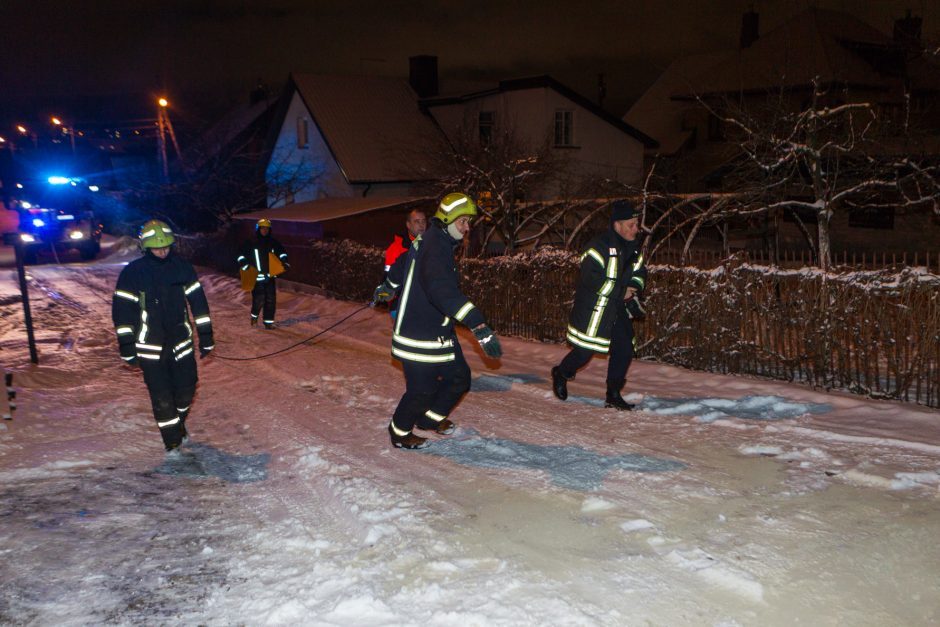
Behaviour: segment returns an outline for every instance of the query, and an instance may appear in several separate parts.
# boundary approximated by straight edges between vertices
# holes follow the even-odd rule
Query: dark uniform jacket
[[[241,270],[246,270],[250,267],[254,267],[258,271],[257,282],[265,281],[270,278],[269,265],[269,253],[273,253],[277,257],[286,265],[287,261],[287,253],[281,243],[269,235],[265,237],[258,235],[255,239],[247,242],[241,248],[237,261]]]
[[[638,247],[640,242],[623,240],[612,228],[591,239],[581,257],[580,276],[567,331],[567,339],[574,345],[600,353],[608,353],[610,345],[611,330],[619,309],[623,307],[623,299],[627,287],[631,286],[642,292],[645,286],[647,273]]]
[[[171,252],[166,259],[160,259],[148,252],[143,257],[128,264],[119,276],[112,304],[112,317],[116,330],[122,358],[129,361],[137,357],[143,360],[157,361],[165,347],[176,362],[193,353],[193,329],[187,308],[187,302],[191,310],[200,348],[204,351],[214,348],[213,335],[207,299],[192,265]]]
[[[454,345],[457,341],[454,330],[454,320],[472,328],[485,322],[483,315],[459,289],[454,250],[459,243],[435,220],[425,233],[414,240],[408,254],[400,257],[389,271],[387,281],[395,288],[401,286],[399,307],[393,334],[392,355],[401,360],[428,363],[441,363],[455,360]]]

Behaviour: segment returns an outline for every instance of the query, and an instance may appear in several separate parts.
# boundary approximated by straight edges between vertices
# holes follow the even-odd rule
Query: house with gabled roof
[[[940,131],[940,73],[936,64],[925,58],[905,35],[915,23],[919,40],[920,18],[905,17],[897,20],[893,38],[850,14],[810,7],[763,35],[758,32],[758,14],[749,11],[742,19],[741,48],[688,56],[674,61],[624,115],[622,120],[644,131],[659,142],[659,148],[647,151],[647,157],[683,157],[682,171],[676,173],[676,191],[697,192],[720,185],[720,170],[734,158],[738,147],[728,141],[719,115],[723,99],[745,104],[784,91],[791,97],[794,109],[803,105],[812,93],[814,81],[823,89],[837,93],[848,102],[874,102],[882,114],[896,115],[904,104],[907,92],[925,114],[922,120],[928,128]]]
[[[418,98],[406,79],[379,77],[304,74],[292,74],[287,83],[273,129],[273,139],[266,169],[269,192],[268,204],[272,207],[324,198],[367,196],[411,196],[415,184],[433,177],[429,163],[422,159],[427,147],[441,138],[433,119],[418,107]]]
[[[897,20],[891,36],[851,15],[838,11],[808,8],[765,34],[758,33],[758,15],[751,10],[742,17],[741,48],[684,57],[673,62],[622,118],[647,133],[659,142],[659,148],[647,151],[647,167],[655,158],[660,173],[667,172],[674,193],[725,192],[726,176],[734,171],[742,156],[740,145],[729,133],[722,119],[726,105],[757,111],[772,98],[782,110],[804,111],[817,85],[829,104],[870,102],[881,120],[908,121],[915,132],[881,139],[882,150],[940,156],[940,64],[924,53],[920,38],[921,19],[910,15]],[[940,219],[924,210],[911,211],[902,216],[889,207],[874,214],[841,212],[832,221],[833,243],[843,250],[931,250],[940,231]],[[771,237],[797,248],[803,237],[792,223],[777,227],[763,226],[742,235],[741,248]],[[799,217],[815,222],[812,211]],[[874,238],[872,229],[880,230]]]
[[[433,116],[448,137],[454,138],[469,127],[475,130],[480,142],[486,142],[494,128],[508,128],[530,146],[536,147],[547,143],[553,151],[564,154],[569,179],[608,179],[625,183],[637,183],[643,178],[643,151],[655,149],[658,145],[655,140],[632,125],[612,115],[595,103],[551,77],[543,75],[501,81],[491,88],[454,96],[425,98],[421,103]],[[555,190],[545,189],[540,191],[542,199],[550,198]]]
[[[429,183],[439,178],[442,153],[454,140],[459,126],[469,120],[482,143],[489,128],[511,122],[528,145],[537,145],[548,137],[553,150],[566,155],[571,176],[606,178],[636,183],[643,176],[643,150],[655,147],[655,141],[549,76],[500,81],[491,87],[447,85],[448,95],[440,94],[436,56],[412,57],[409,78],[292,74],[282,94],[269,137],[266,173],[268,209],[261,212],[276,223],[282,215],[294,231],[312,236],[350,237],[371,243],[380,231],[386,234],[400,228],[401,214],[418,207],[433,213],[435,200],[426,196]],[[370,213],[369,233],[354,225],[356,215]],[[531,199],[550,198],[556,190],[542,189]],[[253,212],[235,218],[252,219],[261,214]],[[360,200],[343,204],[343,198]]]

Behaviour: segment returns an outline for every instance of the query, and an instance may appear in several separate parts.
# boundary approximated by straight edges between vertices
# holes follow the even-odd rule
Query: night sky
[[[752,6],[759,14],[762,33],[811,4],[852,13],[889,34],[894,20],[909,8],[924,18],[924,38],[939,40],[940,0],[776,0],[622,1],[578,2],[574,0],[434,2],[307,0],[6,0],[0,3],[3,53],[0,57],[0,123],[64,107],[75,108],[75,117],[121,115],[160,92],[168,93],[179,115],[197,117],[244,99],[259,78],[275,88],[293,71],[407,76],[409,55],[437,54],[441,79],[506,78],[548,73],[593,99],[597,93],[597,74],[605,73],[608,95],[604,106],[619,116],[671,61],[684,54],[737,47],[742,13]]]

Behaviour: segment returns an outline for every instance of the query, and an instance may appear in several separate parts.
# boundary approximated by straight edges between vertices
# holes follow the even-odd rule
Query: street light
[[[75,143],[74,128],[70,129],[64,126],[62,120],[56,116],[52,116],[51,121],[54,125],[58,126],[62,126],[62,131],[68,134],[70,138],[71,149],[74,156],[75,153]]]
[[[23,135],[27,135],[28,131],[26,127],[22,125],[17,125],[16,128],[19,133]]]
[[[165,108],[168,106],[168,101],[166,98],[162,97],[160,98],[159,98],[157,102],[160,107]]]

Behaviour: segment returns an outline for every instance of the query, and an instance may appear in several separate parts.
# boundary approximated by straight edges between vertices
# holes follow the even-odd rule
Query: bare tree
[[[488,136],[481,137],[475,124],[464,122],[449,141],[443,140],[438,143],[433,161],[433,170],[441,174],[430,186],[430,192],[437,194],[458,189],[480,200],[480,208],[485,219],[484,247],[495,238],[499,238],[510,251],[520,245],[538,241],[560,218],[552,205],[531,201],[532,195],[551,187],[565,168],[565,161],[552,150],[547,131],[543,141],[535,145],[525,140],[512,124],[496,125]]]
[[[729,208],[732,215],[742,216],[789,211],[799,218],[800,211],[811,211],[817,222],[815,242],[810,241],[820,267],[827,270],[831,263],[830,222],[835,212],[863,208],[874,210],[879,208],[931,204],[936,209],[940,196],[937,165],[928,160],[891,149],[888,145],[874,105],[868,102],[843,102],[844,93],[822,86],[817,78],[814,82],[811,97],[803,106],[793,108],[791,95],[782,90],[763,107],[748,106],[726,102],[719,113],[711,104],[700,101],[728,127],[730,137],[742,151],[729,185],[737,200]]]

